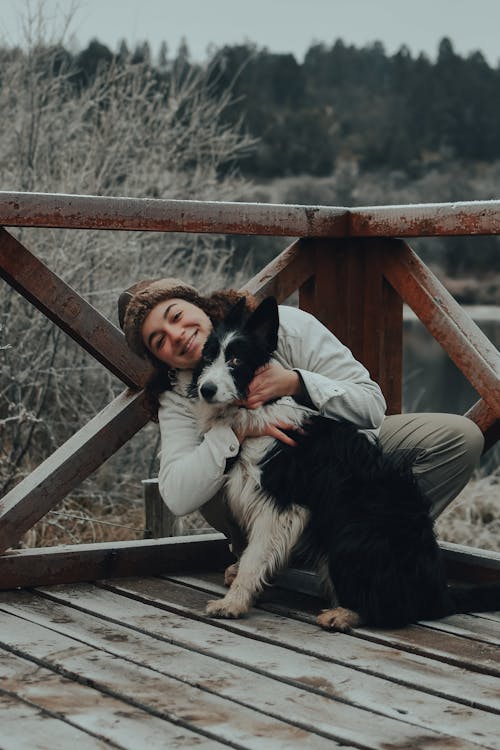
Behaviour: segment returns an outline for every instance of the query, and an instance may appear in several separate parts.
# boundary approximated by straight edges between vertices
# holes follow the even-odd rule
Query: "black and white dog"
[[[317,623],[326,629],[345,630],[363,623],[384,627],[398,627],[422,619],[436,619],[456,612],[500,610],[500,585],[463,588],[448,586],[429,514],[429,503],[414,481],[407,459],[390,459],[351,424],[324,418],[298,404],[291,398],[283,398],[250,411],[233,403],[244,398],[256,370],[269,361],[277,343],[279,321],[276,300],[268,297],[249,315],[242,300],[208,338],[188,391],[195,401],[202,433],[221,421],[236,429],[280,420],[302,429],[292,434],[298,445],[292,447],[268,437],[250,438],[243,441],[239,457],[227,473],[226,496],[233,515],[247,535],[248,544],[240,559],[238,573],[225,597],[208,603],[207,612],[211,616],[232,618],[244,615],[266,583],[286,567],[292,552],[299,551],[318,570],[330,605],[338,605],[319,614]]]

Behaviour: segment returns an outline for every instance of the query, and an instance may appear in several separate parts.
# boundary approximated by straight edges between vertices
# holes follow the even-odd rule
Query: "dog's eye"
[[[240,359],[236,357],[232,357],[232,358],[228,360],[228,365],[231,367],[236,367],[240,365],[241,364],[241,360]]]

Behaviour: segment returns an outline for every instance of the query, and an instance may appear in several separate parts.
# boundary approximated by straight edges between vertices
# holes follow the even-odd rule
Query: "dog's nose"
[[[201,396],[207,401],[211,401],[215,395],[217,391],[217,387],[214,383],[210,382],[203,383],[200,389]]]

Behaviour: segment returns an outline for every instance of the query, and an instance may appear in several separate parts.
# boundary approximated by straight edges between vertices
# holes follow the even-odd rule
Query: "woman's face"
[[[174,298],[159,303],[149,312],[142,326],[142,338],[145,345],[157,359],[176,369],[193,369],[200,360],[203,347],[212,328],[212,324],[208,316],[197,306],[185,300]]]

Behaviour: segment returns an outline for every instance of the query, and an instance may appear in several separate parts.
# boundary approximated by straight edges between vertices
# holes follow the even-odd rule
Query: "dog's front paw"
[[[319,626],[326,630],[333,631],[348,632],[352,628],[361,624],[361,619],[357,613],[351,610],[341,607],[335,607],[337,608],[323,610],[318,616],[316,621]]]
[[[236,602],[225,597],[221,599],[213,600],[208,601],[205,612],[208,616],[218,618],[236,619],[241,617],[249,610],[240,603]]]

